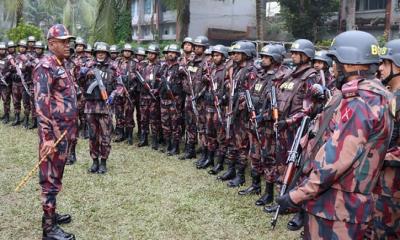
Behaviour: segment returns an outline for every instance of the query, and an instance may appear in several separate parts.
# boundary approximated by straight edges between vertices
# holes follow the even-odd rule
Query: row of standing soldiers
[[[180,154],[180,146],[184,138],[184,152],[180,160],[196,158],[196,144],[201,147],[200,157],[195,164],[198,169],[212,168],[207,172],[213,175],[220,174],[217,179],[228,182],[228,187],[239,187],[245,183],[245,170],[250,162],[252,185],[240,191],[240,195],[261,194],[261,178],[266,182],[264,194],[255,202],[260,206],[267,205],[264,210],[271,213],[277,209],[276,205],[270,205],[274,200],[274,186],[282,183],[289,151],[301,122],[307,116],[314,120],[329,104],[330,96],[343,95],[346,99],[358,96],[357,87],[344,85],[342,81],[335,81],[329,70],[333,61],[325,51],[316,52],[313,44],[305,39],[296,40],[290,48],[291,58],[296,67],[292,69],[283,64],[286,51],[282,45],[266,45],[259,53],[260,59],[256,59],[256,50],[253,43],[241,40],[228,48],[222,45],[210,46],[206,37],[200,36],[193,39],[186,37],[181,46],[172,44],[163,49],[164,60],[160,60],[160,48],[155,44],[150,44],[147,49],[134,50],[130,44],[124,44],[119,56],[105,43],[99,42],[94,45],[94,57],[88,50],[88,45],[79,37],[75,43],[75,53],[68,62],[69,70],[75,81],[78,97],[79,125],[83,135],[87,135],[89,139],[90,153],[93,162],[88,172],[95,173],[106,173],[106,165],[111,148],[111,136],[113,129],[113,115],[116,121],[116,142],[126,141],[133,145],[134,113],[136,112],[139,137],[138,147],[147,146],[150,136],[152,149],[158,149],[170,156]],[[29,68],[34,67],[35,57],[27,57],[22,40],[19,44],[19,54],[15,55],[12,44],[0,45],[2,71],[2,95],[5,106],[4,121],[9,122],[9,90],[11,86],[14,106],[18,104],[17,87],[21,95],[31,91]],[[310,229],[310,221],[325,227],[328,223],[309,218],[305,220],[305,211],[299,211],[287,226],[293,231],[303,227],[304,220],[308,222],[305,238],[317,237]],[[76,140],[75,136],[70,147],[68,161],[72,164],[76,159],[75,152]],[[348,121],[355,110],[349,105],[341,115],[342,122]],[[328,217],[324,215],[323,220],[353,222],[340,216]],[[24,99],[25,121],[29,122],[29,108]],[[18,105],[15,109],[15,125],[20,122]],[[307,212],[320,217],[315,209],[304,208]],[[285,195],[292,209],[298,206]],[[371,79],[372,85],[364,88],[380,89]],[[352,216],[358,213],[347,212],[343,216]],[[36,57],[40,58],[42,51],[38,50]],[[285,205],[285,199],[280,198],[280,204]],[[220,175],[224,169],[224,163],[229,168]],[[319,237],[327,237],[324,233],[319,233]],[[37,49],[43,49],[37,41]],[[331,126],[334,133],[335,127]]]

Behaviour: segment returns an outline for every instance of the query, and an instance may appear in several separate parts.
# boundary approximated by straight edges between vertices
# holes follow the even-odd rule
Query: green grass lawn
[[[73,222],[62,227],[67,231],[73,232],[78,239],[232,239],[296,239],[300,233],[286,230],[286,224],[289,216],[281,217],[275,230],[271,231],[270,224],[271,215],[264,214],[262,209],[255,206],[254,202],[259,196],[241,197],[237,194],[238,189],[228,189],[225,184],[217,181],[205,171],[195,169],[193,161],[182,161],[175,157],[168,157],[147,147],[143,148],[113,143],[112,150],[109,160],[109,171],[106,175],[88,174],[87,169],[91,162],[88,150],[88,141],[80,139],[77,150],[78,162],[72,166],[66,166],[63,182],[65,186],[57,199],[59,212],[72,214]],[[0,239],[41,239],[41,218],[42,212],[40,204],[38,178],[36,173],[20,193],[13,192],[17,184],[34,165],[37,160],[38,140],[36,131],[28,131],[20,127],[0,124]],[[247,174],[247,186],[250,181]]]

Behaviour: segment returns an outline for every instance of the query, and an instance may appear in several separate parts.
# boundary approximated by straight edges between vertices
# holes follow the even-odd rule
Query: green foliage
[[[131,21],[131,13],[128,8],[127,10],[120,11],[115,29],[116,35],[116,40],[117,42],[124,41],[130,41],[132,32]]]
[[[333,12],[338,11],[339,5],[339,1],[337,0],[332,1],[310,0],[295,1],[291,0],[279,0],[281,7],[281,13],[284,19],[285,19],[285,23],[288,29],[296,39],[300,38],[304,38],[309,39],[313,41],[318,41],[325,30],[326,32],[326,20],[330,17]]]
[[[386,43],[387,41],[386,40],[386,36],[385,35],[381,35],[377,37],[378,43],[379,41],[379,46],[383,47]]]
[[[7,32],[7,37],[11,40],[16,41],[27,38],[29,36],[35,36],[36,39],[43,39],[42,31],[37,27],[36,26],[24,23],[22,23],[16,27],[11,29],[8,31]]]
[[[114,44],[116,39],[115,32],[115,26],[117,21],[117,17],[118,11],[116,7],[116,4],[114,0],[99,0],[98,5],[98,9],[96,14],[96,18],[94,28],[94,32],[93,41],[102,41],[106,42],[110,44]]]
[[[322,40],[317,42],[316,45],[322,47],[326,47],[324,48],[329,47],[330,47],[333,40],[334,39],[325,39],[327,40]]]

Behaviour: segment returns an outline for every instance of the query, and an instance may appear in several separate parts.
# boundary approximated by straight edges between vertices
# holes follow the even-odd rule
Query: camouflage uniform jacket
[[[40,139],[45,141],[56,140],[55,131],[60,131],[73,128],[75,125],[77,117],[77,95],[72,76],[70,74],[66,69],[63,62],[57,59],[55,55],[51,54],[43,57],[33,71],[34,87],[35,100]]]
[[[389,110],[391,95],[377,79],[357,79],[344,84],[341,91],[344,97],[340,102],[330,121],[326,130],[329,137],[321,147],[315,149],[316,153],[315,158],[310,159],[311,165],[308,177],[297,187],[289,193],[293,203],[304,203],[303,207],[309,213],[329,220],[349,222],[359,224],[371,221],[373,205],[372,192],[376,184],[390,138],[393,125]],[[323,119],[325,112],[321,113]],[[310,152],[310,156],[315,155]]]

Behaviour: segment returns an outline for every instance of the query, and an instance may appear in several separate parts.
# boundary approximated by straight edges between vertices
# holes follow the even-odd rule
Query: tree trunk
[[[392,1],[390,0],[386,0],[385,20],[385,24],[384,37],[387,42],[391,37],[391,21],[392,5]]]
[[[17,26],[23,23],[23,12],[24,0],[17,0],[16,3],[16,24]]]
[[[266,0],[256,0],[256,21],[257,39],[260,40],[265,40],[266,16]]]
[[[180,42],[185,38],[183,37],[187,37],[189,33],[190,15],[190,0],[176,0],[177,17],[176,36],[176,40]]]
[[[355,18],[355,16],[356,0],[347,0],[346,13],[346,30],[352,30],[356,29]]]
[[[345,0],[340,0],[339,3],[338,20],[338,33],[345,31],[346,19],[347,18],[346,11],[347,1]]]

